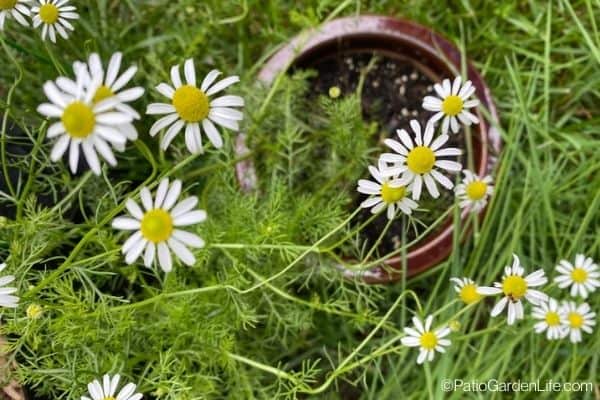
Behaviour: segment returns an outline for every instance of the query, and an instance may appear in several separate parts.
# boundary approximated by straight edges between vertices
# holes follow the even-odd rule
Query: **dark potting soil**
[[[366,121],[378,123],[380,135],[374,139],[373,145],[381,147],[381,153],[392,151],[382,143],[385,138],[397,138],[396,129],[405,129],[410,133],[409,121],[416,118],[423,128],[433,113],[422,109],[422,100],[427,95],[434,95],[433,78],[429,76],[411,60],[372,51],[352,52],[340,53],[320,60],[307,67],[317,72],[317,76],[311,81],[311,87],[317,94],[328,96],[331,88],[338,87],[342,96],[354,93],[359,89],[362,75],[361,97],[363,117]],[[412,241],[454,204],[454,193],[439,186],[441,195],[438,199],[432,199],[424,186],[419,204],[420,210],[413,214],[420,222],[415,230],[411,225],[406,233],[406,242]],[[388,254],[401,246],[403,233],[402,218],[397,217],[384,236],[377,249],[380,255]],[[361,231],[361,237],[369,248],[375,243],[388,221],[384,211],[371,223]],[[464,136],[462,130],[457,134],[451,134],[446,146],[465,148]],[[363,210],[355,221],[356,227],[372,216],[369,210]],[[366,199],[365,195],[354,192],[353,209]],[[365,167],[365,179],[373,180]],[[377,165],[377,159],[373,158],[372,164]],[[439,125],[435,136],[440,134]]]

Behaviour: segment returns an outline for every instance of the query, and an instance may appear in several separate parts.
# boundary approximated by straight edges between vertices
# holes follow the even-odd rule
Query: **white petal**
[[[166,243],[162,242],[158,244],[158,257],[159,263],[164,272],[170,272],[172,269],[172,261],[170,252],[168,247]]]
[[[223,90],[232,85],[240,81],[239,77],[237,76],[230,76],[218,82],[211,87],[206,92],[206,96],[210,96]]]
[[[176,256],[185,264],[189,266],[193,266],[195,264],[196,260],[192,253],[182,243],[171,237],[168,241],[168,245]]]
[[[194,210],[196,211],[191,211],[181,215],[173,219],[174,226],[185,226],[203,222],[205,221],[207,216],[205,210]]]
[[[196,86],[196,77],[194,64],[193,59],[189,58],[191,59],[186,60],[184,64],[184,72],[187,83],[192,86]]]

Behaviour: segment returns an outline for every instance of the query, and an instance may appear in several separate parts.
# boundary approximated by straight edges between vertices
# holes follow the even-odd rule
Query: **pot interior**
[[[348,35],[338,39],[325,41],[300,54],[293,64],[291,70],[315,70],[318,75],[310,80],[311,88],[315,95],[328,95],[329,88],[338,87],[344,95],[356,92],[361,72],[367,69],[361,89],[361,100],[364,119],[379,123],[381,132],[372,145],[379,147],[381,153],[391,151],[383,143],[383,139],[390,138],[397,139],[396,129],[409,129],[409,121],[416,118],[423,128],[433,113],[423,109],[421,103],[425,95],[435,95],[433,84],[447,78],[455,77],[450,67],[441,60],[413,44],[376,35]],[[376,249],[380,255],[390,254],[404,243],[413,241],[429,225],[455,203],[453,191],[440,190],[441,196],[434,200],[427,194],[422,195],[419,205],[428,212],[417,214],[421,224],[414,224],[407,229],[403,225],[404,219],[398,218],[389,228]],[[458,134],[451,134],[447,146],[462,148],[464,155],[456,159],[466,165],[471,157],[474,166],[480,166],[482,151],[481,128],[476,126],[470,130],[474,133],[468,137],[462,127]],[[383,212],[360,233],[367,245],[372,245],[387,224],[387,218]],[[417,248],[421,243],[438,234],[453,223],[450,217],[426,238],[412,247]],[[355,224],[360,225],[371,217],[369,210],[364,210],[356,219]],[[354,192],[352,210],[364,200],[364,196]],[[365,172],[364,179],[373,179]],[[467,137],[472,142],[467,145]],[[376,164],[377,160],[373,158],[372,163]]]

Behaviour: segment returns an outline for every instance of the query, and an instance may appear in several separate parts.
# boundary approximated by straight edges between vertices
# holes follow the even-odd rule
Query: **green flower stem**
[[[0,160],[2,164],[2,171],[5,177],[6,184],[10,194],[16,200],[17,195],[8,173],[8,163],[6,157],[7,127],[9,112],[15,90],[22,80],[23,76],[23,70],[2,38],[0,36],[0,41],[8,57],[15,66],[18,72],[16,77],[8,92],[5,111],[4,112],[2,120],[2,124],[0,134],[1,138],[0,143]]]
[[[413,240],[405,245],[400,247],[392,252],[388,253],[387,255],[383,256],[378,259],[366,264],[361,263],[353,265],[344,265],[344,267],[349,269],[358,271],[368,269],[383,263],[388,259],[393,257],[401,253],[412,246],[417,243],[425,237],[435,229],[438,228],[438,224],[444,221],[450,213],[455,207],[451,207],[418,236]]]
[[[37,139],[34,143],[34,147],[30,153],[31,161],[29,167],[28,173],[27,180],[20,194],[18,203],[17,204],[17,208],[16,219],[21,221],[23,210],[24,205],[34,180],[35,174],[34,168],[36,164],[35,162],[37,153],[38,153],[42,146],[43,140],[44,142],[48,121],[44,121],[40,127],[38,133]]]

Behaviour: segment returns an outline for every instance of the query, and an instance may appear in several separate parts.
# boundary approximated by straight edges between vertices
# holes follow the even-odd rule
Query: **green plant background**
[[[594,381],[597,393],[512,393],[510,398],[594,398],[598,392],[600,334],[586,335],[581,345],[549,341],[533,332],[531,318],[508,328],[503,317],[489,318],[493,299],[465,309],[457,300],[448,278],[465,275],[487,286],[499,278],[512,253],[519,253],[527,270],[543,267],[550,276],[558,260],[583,252],[600,259],[600,152],[600,37],[598,31],[600,4],[596,0],[518,1],[286,1],[282,0],[176,1],[100,0],[76,3],[82,16],[71,39],[54,45],[42,42],[38,33],[9,21],[1,36],[0,105],[2,112],[2,168],[21,170],[21,178],[0,197],[0,207],[15,213],[0,222],[0,260],[8,259],[8,271],[16,276],[22,303],[16,310],[3,309],[1,331],[7,339],[7,358],[17,366],[2,375],[22,381],[38,395],[53,399],[76,399],[85,393],[87,383],[105,373],[121,373],[151,399],[236,399],[311,398],[334,399],[509,398],[501,393],[442,393],[442,379]],[[448,260],[424,275],[388,286],[370,286],[343,279],[332,267],[332,249],[344,238],[343,248],[361,257],[369,251],[346,223],[352,212],[353,185],[380,150],[369,144],[379,127],[361,120],[356,96],[310,104],[305,99],[308,88],[303,75],[281,79],[273,89],[257,86],[256,73],[273,50],[299,31],[337,16],[376,13],[409,18],[427,25],[451,39],[477,66],[490,86],[499,109],[504,147],[496,173],[497,191],[484,224],[472,226],[473,237],[456,247]],[[106,61],[115,50],[124,52],[124,63],[141,67],[134,80],[148,91],[135,105],[138,110],[161,97],[152,87],[168,79],[169,67],[194,56],[199,76],[214,68],[242,76],[242,83],[229,91],[246,98],[244,125],[259,175],[259,192],[243,194],[235,180],[231,133],[221,151],[210,148],[205,155],[190,158],[181,139],[165,153],[159,152],[156,140],[146,134],[155,118],[146,116],[137,126],[142,138],[119,156],[119,165],[98,177],[86,173],[73,177],[62,163],[49,162],[50,142],[43,139],[47,125],[34,109],[44,100],[42,82],[71,72],[72,61],[84,59],[94,50]],[[109,227],[111,219],[123,212],[123,201],[145,184],[154,187],[161,176],[183,179],[186,193],[198,195],[210,218],[196,229],[209,245],[196,253],[199,262],[192,268],[177,266],[172,274],[125,264],[119,250],[125,236]],[[401,330],[414,314],[436,313],[436,323],[460,322],[447,352],[425,367],[415,365],[417,351],[400,346]],[[43,316],[35,321],[25,316],[28,304],[42,304]],[[12,156],[7,148],[16,143],[32,147],[27,156]],[[25,136],[18,139],[7,130],[8,119],[18,122]],[[564,299],[569,294],[549,284],[548,293]],[[598,292],[588,300],[594,310],[600,310]],[[325,149],[328,156],[315,161],[314,154]],[[466,228],[456,225],[456,238]]]

